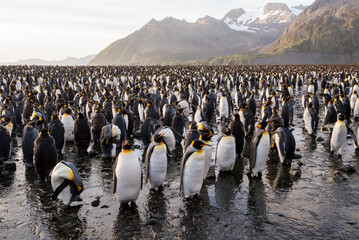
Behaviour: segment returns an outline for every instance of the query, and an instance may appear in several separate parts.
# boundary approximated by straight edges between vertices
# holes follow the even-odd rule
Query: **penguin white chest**
[[[252,174],[255,176],[259,175],[257,174],[259,173],[266,169],[266,165],[270,147],[270,141],[269,134],[265,131],[262,135],[262,136],[257,146],[256,151],[256,155],[255,164],[252,170]]]
[[[74,139],[73,129],[74,127],[74,121],[71,115],[66,114],[62,116],[61,121],[63,123],[65,132],[65,141],[73,141]]]
[[[347,137],[347,128],[345,122],[341,121],[337,121],[334,126],[332,134],[330,141],[331,145],[331,151],[338,150],[342,149],[341,148],[344,144]]]
[[[210,141],[206,142],[207,145],[211,145],[209,146],[204,146],[203,149],[205,152],[205,162],[204,175],[203,179],[205,179],[206,178],[211,164],[212,156],[212,148]]]
[[[130,150],[123,150],[118,156],[117,164],[115,172],[116,174],[116,191],[115,195],[119,202],[124,202],[135,201],[138,197],[140,192],[141,186],[141,168],[140,163],[136,154],[136,153]]]
[[[234,137],[230,136],[226,136],[222,138],[218,144],[216,158],[216,164],[220,172],[221,171],[232,171],[235,163],[236,155],[236,148],[235,141]]]
[[[223,117],[228,118],[229,112],[229,110],[227,98],[223,97],[221,97],[220,102],[220,117]]]
[[[184,167],[183,178],[183,190],[186,198],[187,198],[194,195],[199,193],[202,187],[204,171],[205,161],[205,154],[204,150],[198,150],[198,151],[192,154],[188,159]]]
[[[151,188],[156,188],[160,186],[164,182],[167,172],[167,157],[166,148],[165,144],[161,143],[160,145],[155,147],[152,153],[149,164],[149,181],[148,181]]]

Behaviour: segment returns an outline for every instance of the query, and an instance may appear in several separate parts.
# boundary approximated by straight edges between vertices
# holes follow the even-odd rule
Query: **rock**
[[[302,166],[305,165],[301,160],[297,160],[297,162],[298,166]]]
[[[157,224],[159,222],[155,219],[149,219],[144,225],[144,226],[153,225]]]
[[[5,171],[13,172],[16,171],[16,163],[14,162],[10,162],[8,161],[4,163],[3,167]]]
[[[91,202],[91,205],[94,207],[98,207],[100,203],[100,200],[98,199],[96,200]]]
[[[302,151],[298,148],[295,150],[298,152]]]
[[[346,165],[344,166],[340,169],[343,173],[344,172],[350,174],[356,173],[357,172],[354,166],[350,165]]]
[[[105,205],[101,206],[101,208],[109,208],[109,206],[108,205]]]
[[[301,171],[300,166],[298,166],[292,165],[290,170],[290,174],[291,174],[296,177],[300,177],[301,175]]]
[[[90,150],[89,153],[90,156],[95,156],[99,153],[98,152],[94,150]]]
[[[111,168],[104,168],[100,171],[103,172],[111,172],[114,170]]]
[[[303,157],[299,154],[294,153],[293,158],[294,159],[299,159]]]
[[[212,167],[211,165],[207,174],[207,178],[215,178],[215,167],[213,164]]]
[[[316,140],[319,142],[324,141],[324,138],[322,137],[318,137]]]

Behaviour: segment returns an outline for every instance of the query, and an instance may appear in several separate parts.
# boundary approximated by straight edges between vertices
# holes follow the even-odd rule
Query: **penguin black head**
[[[159,143],[163,141],[163,134],[158,134],[158,133],[153,136],[153,141],[157,143]]]
[[[346,117],[345,116],[344,114],[340,113],[338,116],[338,120],[340,121],[344,121]]]
[[[268,122],[262,122],[258,123],[257,127],[261,129],[265,129],[268,124],[269,123],[270,123],[270,121]]]
[[[223,134],[227,136],[230,135],[231,135],[231,130],[228,128],[224,128],[222,132]]]
[[[240,117],[238,113],[237,112],[234,116],[234,120],[238,120],[236,121],[240,120]]]
[[[178,110],[177,108],[177,111],[180,115],[182,113],[184,109],[183,108],[179,108]]]
[[[58,119],[59,119],[59,118],[57,114],[53,114],[51,117],[51,119],[55,120]]]
[[[124,140],[122,144],[122,150],[130,150],[132,148],[132,144],[130,140]]]
[[[313,105],[311,101],[310,103],[309,101],[308,108],[312,108]]]
[[[48,136],[49,134],[48,129],[46,128],[42,128],[40,132],[40,136]]]
[[[198,140],[194,140],[192,143],[192,145],[194,148],[199,150],[202,149],[203,146],[207,146],[207,144],[201,140],[197,139]]]
[[[208,133],[204,133],[200,136],[200,140],[206,141],[210,141],[213,135],[213,134]]]
[[[65,113],[70,115],[72,112],[73,111],[69,108],[67,108],[65,112]]]
[[[196,130],[197,128],[197,122],[196,121],[192,121],[190,125],[190,129],[192,130]]]
[[[84,118],[84,114],[81,112],[79,112],[78,115],[78,119],[83,119]]]

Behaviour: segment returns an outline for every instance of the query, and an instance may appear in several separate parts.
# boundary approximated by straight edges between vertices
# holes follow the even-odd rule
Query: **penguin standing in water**
[[[51,182],[52,188],[54,192],[51,198],[54,200],[58,199],[62,201],[65,205],[69,206],[73,201],[81,201],[80,195],[83,190],[83,185],[82,180],[75,165],[72,163],[61,161],[54,168],[51,174]]]
[[[52,117],[51,115],[51,120],[49,124],[49,131],[51,136],[55,139],[56,149],[57,149],[57,153],[60,154],[64,145],[65,137],[65,130],[62,122],[59,120],[58,115],[53,115]]]
[[[238,156],[242,154],[243,148],[245,144],[245,135],[243,123],[240,121],[240,117],[238,113],[236,115],[235,113],[234,119],[228,126],[232,134],[235,138],[236,150],[236,152]]]
[[[134,207],[136,206],[135,202],[137,199],[142,188],[142,174],[140,162],[138,157],[136,153],[131,150],[132,146],[131,142],[129,140],[125,140],[122,145],[122,150],[117,157],[116,162],[114,166],[113,179],[113,192],[121,205],[124,204],[128,206],[128,202],[131,202],[131,206]]]
[[[120,140],[118,144],[119,150],[122,145],[122,142],[127,139],[126,121],[125,120],[121,111],[121,108],[117,108],[116,110],[116,114],[115,114],[113,119],[112,122],[115,125],[119,128],[121,132],[121,136]]]
[[[200,138],[200,134],[197,128],[197,123],[195,122],[191,122],[190,127],[185,137],[184,146],[183,148],[185,153],[188,146],[195,140]]]
[[[64,129],[65,142],[69,142],[74,140],[73,126],[74,128],[74,120],[71,114],[72,112],[73,111],[69,108],[67,108],[64,115],[61,117],[61,121],[63,125]]]
[[[205,153],[202,148],[207,145],[201,140],[194,140],[191,144],[187,149],[183,157],[181,162],[180,181],[180,186],[184,192],[185,198],[188,198],[195,195],[198,195],[202,187],[205,164]]]
[[[339,155],[339,157],[341,157],[343,148],[343,146],[347,138],[347,134],[350,133],[353,137],[354,135],[354,134],[350,128],[347,125],[344,120],[345,120],[345,115],[343,114],[339,114],[338,116],[338,120],[334,125],[330,140],[330,150],[333,155],[334,151],[338,151]],[[355,136],[354,139],[356,139]]]
[[[294,156],[296,145],[295,139],[291,131],[284,127],[281,127],[277,128],[273,135],[273,139],[277,148],[278,153],[280,160],[281,163],[290,165]]]
[[[90,146],[91,136],[91,132],[89,124],[87,119],[84,115],[84,114],[80,112],[77,118],[74,123],[74,141],[77,148],[79,154],[80,154],[87,151],[88,147]]]
[[[113,124],[110,124],[103,127],[101,132],[100,139],[100,143],[103,154],[103,159],[108,159],[115,158],[117,145],[121,138],[121,131],[117,126]]]
[[[204,142],[206,145],[202,148],[205,152],[205,163],[203,179],[206,179],[207,177],[208,172],[211,165],[212,155],[212,151],[211,138],[213,135],[208,133],[204,133],[200,136],[200,140],[204,141]]]
[[[313,135],[316,131],[318,126],[319,120],[318,114],[316,110],[311,102],[310,101],[306,108],[303,116],[305,124],[305,128],[310,135]]]
[[[57,154],[55,141],[53,137],[49,135],[48,129],[44,128],[40,131],[40,136],[36,138],[34,145],[34,165],[36,173],[37,173],[42,180],[46,180],[49,176],[49,172],[50,173],[57,163]]]
[[[148,182],[150,189],[158,188],[158,190],[162,190],[162,185],[166,177],[167,171],[167,148],[163,141],[163,135],[159,134],[155,134],[152,141],[147,150],[145,158],[145,168],[146,172],[145,177],[145,182]]]
[[[27,168],[32,168],[33,166],[34,146],[35,139],[39,136],[39,133],[35,127],[34,129],[35,123],[34,121],[30,121],[25,127],[22,142],[22,152],[23,150],[24,164],[25,162]]]
[[[243,124],[245,132],[245,135],[246,137],[252,134],[254,130],[254,125],[255,123],[254,116],[251,110],[249,110],[248,105],[244,103],[242,103],[241,106],[239,113],[241,121]]]
[[[235,139],[231,134],[231,132],[229,128],[225,128],[223,131],[223,136],[219,139],[217,147],[216,158],[216,164],[219,171],[232,171],[235,164],[236,156],[236,144]]]
[[[250,166],[249,175],[250,173],[252,177],[256,177],[260,176],[261,172],[265,170],[268,156],[270,147],[270,137],[268,133],[265,129],[268,123],[269,122],[262,122],[257,125],[257,128],[250,145],[250,157],[249,155]]]
[[[5,126],[0,125],[0,162],[2,162],[7,161],[11,154],[11,140],[9,131],[4,127]]]

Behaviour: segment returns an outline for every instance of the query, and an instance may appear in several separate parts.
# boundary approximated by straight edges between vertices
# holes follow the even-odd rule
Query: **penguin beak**
[[[211,146],[207,144],[202,144],[201,147],[207,146]]]

